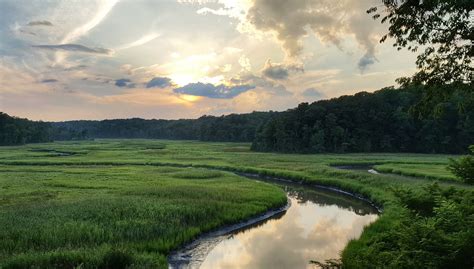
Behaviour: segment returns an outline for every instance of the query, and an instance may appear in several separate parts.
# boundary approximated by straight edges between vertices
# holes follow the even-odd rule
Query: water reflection
[[[364,226],[372,222],[378,217],[375,209],[363,202],[354,198],[332,192],[286,183],[280,185],[285,189],[292,204],[287,212],[253,227],[235,232],[230,235],[216,239],[212,248],[208,245],[204,255],[182,267],[193,268],[311,268],[309,261],[313,259],[322,260],[339,257],[341,251],[350,239],[359,237]]]

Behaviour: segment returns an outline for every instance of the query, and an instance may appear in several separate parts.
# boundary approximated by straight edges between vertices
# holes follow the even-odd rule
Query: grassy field
[[[372,267],[397,268],[442,268],[472,268],[474,232],[473,186],[456,183],[445,167],[450,156],[444,155],[400,154],[326,154],[310,155],[257,153],[249,151],[249,143],[210,143],[187,141],[138,140],[97,140],[80,142],[62,142],[0,148],[0,213],[1,237],[7,239],[0,242],[0,267],[22,268],[29,264],[41,264],[45,267],[90,264],[103,267],[114,261],[141,266],[149,264],[165,266],[165,256],[169,250],[194,237],[200,232],[243,219],[284,203],[284,194],[273,186],[244,179],[223,171],[210,170],[206,168],[265,174],[337,187],[366,196],[384,208],[384,212],[376,222],[366,228],[360,239],[351,241],[342,254],[342,260],[347,268],[368,268]],[[378,169],[414,176],[418,178],[390,177],[337,169],[330,165],[375,164]]]
[[[83,264],[82,268],[116,268],[126,264],[138,267],[166,267],[166,256],[170,250],[206,231],[250,217],[286,203],[286,197],[280,189],[268,184],[243,179],[230,173],[191,168],[128,166],[101,166],[0,166],[0,172],[0,252],[0,268],[47,268],[56,267],[69,268]]]
[[[376,165],[375,168],[378,171],[384,173],[390,173],[421,178],[431,179],[443,181],[444,180],[449,180],[461,182],[461,180],[457,179],[451,172],[446,169],[446,164],[416,164],[394,163],[387,163],[389,164]]]

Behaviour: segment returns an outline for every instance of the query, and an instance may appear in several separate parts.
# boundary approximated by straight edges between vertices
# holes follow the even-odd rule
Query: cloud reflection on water
[[[339,257],[341,251],[350,239],[358,237],[361,233],[364,226],[372,222],[377,218],[377,214],[358,215],[353,211],[333,205],[319,204],[309,200],[301,203],[295,197],[291,197],[292,205],[283,218],[270,220],[256,229],[245,230],[232,236],[217,245],[207,256],[200,268],[311,268],[309,260],[322,260]]]

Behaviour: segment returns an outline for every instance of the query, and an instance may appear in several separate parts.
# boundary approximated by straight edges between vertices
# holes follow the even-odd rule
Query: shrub
[[[458,159],[459,160],[451,159],[450,160],[450,164],[448,165],[448,169],[459,178],[465,182],[466,183],[470,184],[474,184],[474,145],[470,146],[471,155],[464,156]]]

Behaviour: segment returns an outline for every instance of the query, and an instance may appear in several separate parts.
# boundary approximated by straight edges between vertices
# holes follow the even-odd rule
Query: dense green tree
[[[138,118],[95,121],[72,121],[51,123],[53,130],[53,139],[58,140],[77,140],[89,138],[139,138],[162,139],[182,139],[208,141],[250,142],[254,139],[257,128],[269,119],[275,112],[254,112],[246,114],[233,114],[219,117],[209,116],[203,116],[197,119],[163,120],[147,120]]]
[[[393,38],[395,47],[399,50],[406,48],[414,52],[423,49],[417,58],[416,64],[419,69],[413,77],[401,79],[402,83],[421,83],[433,85],[441,85],[455,82],[466,83],[472,83],[474,76],[474,68],[472,64],[472,59],[474,55],[474,22],[472,15],[474,8],[474,1],[470,0],[383,0],[383,8],[375,7],[369,9],[367,13],[372,13],[375,20],[381,18],[381,22],[389,24],[388,33],[382,37],[381,42],[386,41],[388,37]]]
[[[400,89],[388,88],[372,93],[363,92],[350,96],[344,96],[329,100],[324,100],[309,104],[303,104],[298,107],[275,115],[258,130],[252,148],[259,151],[302,152],[400,152],[457,153],[464,152],[468,145],[474,143],[474,96],[468,89],[467,85],[452,85],[446,86],[450,94],[436,101],[436,105],[432,108],[434,112],[421,117],[412,112],[414,106],[420,102],[424,95],[426,86],[418,85],[412,85]]]
[[[454,159],[450,159],[450,163],[448,167],[448,169],[452,171],[453,173],[454,174],[465,182],[470,184],[474,184],[474,146],[470,146],[471,155],[466,156],[462,157],[457,160]]]
[[[50,126],[49,124],[42,122],[36,122],[25,119],[10,116],[4,113],[0,112],[0,145],[15,145],[29,143],[34,143],[51,141]]]

